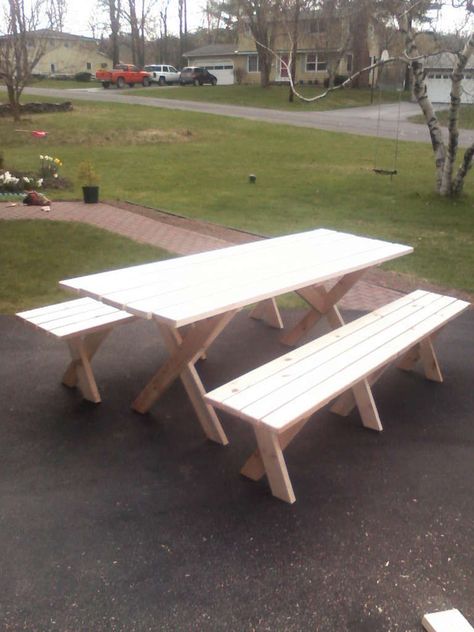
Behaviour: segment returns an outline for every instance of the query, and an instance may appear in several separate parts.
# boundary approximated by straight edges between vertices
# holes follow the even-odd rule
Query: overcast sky
[[[97,10],[97,0],[67,0],[68,4],[68,11],[65,31],[77,34],[91,36],[91,31],[89,25],[90,17],[94,14],[99,18],[100,14]],[[454,30],[459,25],[463,26],[462,16],[465,14],[462,10],[444,9],[442,10],[435,30]],[[202,8],[205,4],[205,0],[187,0],[188,12],[188,29],[192,31],[196,28],[204,25]],[[171,32],[178,33],[178,13],[177,9],[178,3],[176,0],[171,0],[168,13],[169,17],[169,26]]]

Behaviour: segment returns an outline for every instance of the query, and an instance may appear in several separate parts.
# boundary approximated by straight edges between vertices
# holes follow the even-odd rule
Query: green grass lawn
[[[323,99],[310,104],[304,102],[296,98],[292,104],[288,101],[289,90],[288,86],[273,86],[263,89],[259,86],[232,85],[228,86],[175,86],[164,89],[158,86],[154,85],[148,88],[141,88],[126,90],[124,94],[193,101],[197,101],[286,110],[315,110],[320,111],[332,109],[369,105],[372,100],[376,103],[390,103],[398,100],[400,95],[394,91],[383,91],[380,95],[376,89],[372,94],[370,89],[338,89]],[[322,93],[325,89],[321,86],[298,86],[298,90],[306,97],[310,98]],[[409,93],[402,93],[402,99],[409,99]]]
[[[169,254],[160,249],[140,244],[133,241],[90,226],[67,222],[49,222],[24,220],[0,221],[0,313],[10,313],[70,298],[71,294],[60,289],[57,283],[62,279],[169,257]]]
[[[38,166],[40,152],[58,156],[64,163],[63,174],[77,183],[72,191],[49,192],[53,199],[80,198],[80,189],[76,177],[78,163],[90,158],[101,176],[101,198],[126,200],[257,232],[275,235],[324,226],[411,244],[415,247],[415,254],[390,263],[390,268],[413,274],[447,286],[474,291],[473,179],[468,177],[465,195],[457,200],[444,199],[434,193],[434,170],[432,153],[429,144],[399,143],[398,174],[392,179],[372,173],[375,149],[378,154],[378,166],[390,168],[393,162],[395,142],[201,114],[156,109],[134,105],[75,103],[73,112],[33,117],[21,124],[49,131],[47,139],[34,139],[16,132],[10,121],[0,119],[0,132],[6,167],[29,170]],[[253,185],[248,182],[249,173],[257,174],[257,182]]]
[[[461,105],[459,112],[459,127],[463,129],[474,129],[474,105]],[[436,115],[442,126],[446,126],[448,122],[448,111],[446,109],[442,110],[436,111]],[[426,124],[425,121],[424,116],[420,114],[410,118],[409,121],[421,124]]]

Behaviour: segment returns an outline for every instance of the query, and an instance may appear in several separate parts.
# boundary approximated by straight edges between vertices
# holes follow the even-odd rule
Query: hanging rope
[[[382,91],[379,86],[379,99],[378,108],[376,140],[374,152],[374,163],[373,172],[379,175],[389,175],[391,178],[398,173],[397,166],[398,161],[399,141],[400,120],[401,114],[401,99],[402,91],[398,90],[399,94],[397,120],[395,140],[394,154],[392,170],[378,167],[378,150],[380,142],[380,134],[382,95]]]

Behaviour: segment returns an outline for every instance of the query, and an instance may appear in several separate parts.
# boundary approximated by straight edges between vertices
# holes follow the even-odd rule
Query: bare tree
[[[67,10],[67,0],[49,0],[45,13],[48,21],[49,28],[56,31],[63,32],[64,26]]]
[[[159,61],[162,63],[168,63],[168,12],[170,0],[163,0],[159,8],[159,35],[160,39],[159,44],[160,47],[159,52]]]
[[[121,17],[122,9],[121,0],[99,0],[99,5],[105,12],[107,19],[107,28],[110,32],[109,38],[110,44],[110,56],[112,57],[112,61],[114,68],[120,61],[120,48],[119,50],[121,23]]]
[[[122,4],[122,14],[125,20],[128,24],[130,28],[133,63],[140,67],[145,66],[145,46],[147,30],[147,22],[150,15],[151,11],[155,4],[155,0],[128,0],[126,6]]]
[[[30,4],[27,10],[24,0],[8,0],[4,13],[5,31],[0,40],[0,77],[6,86],[12,115],[15,121],[20,120],[21,116],[20,100],[22,92],[29,81],[35,68],[45,51],[45,43],[37,32],[39,17],[41,10],[41,2]]]
[[[182,58],[185,51],[188,34],[187,27],[187,4],[186,0],[178,0],[178,9],[179,31],[179,48],[180,62]]]

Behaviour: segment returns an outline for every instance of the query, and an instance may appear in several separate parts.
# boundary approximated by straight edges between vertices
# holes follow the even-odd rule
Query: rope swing
[[[379,94],[378,107],[377,124],[376,139],[374,151],[374,166],[372,170],[375,174],[380,175],[389,176],[392,181],[393,176],[398,174],[398,170],[397,165],[398,161],[399,141],[400,120],[401,112],[401,103],[402,89],[398,87],[398,109],[394,148],[394,153],[392,167],[390,168],[380,166],[378,152],[380,144],[381,111],[382,101],[382,90],[381,83],[379,80],[377,89]],[[384,56],[388,58],[388,51],[382,51],[381,60],[384,61]]]

